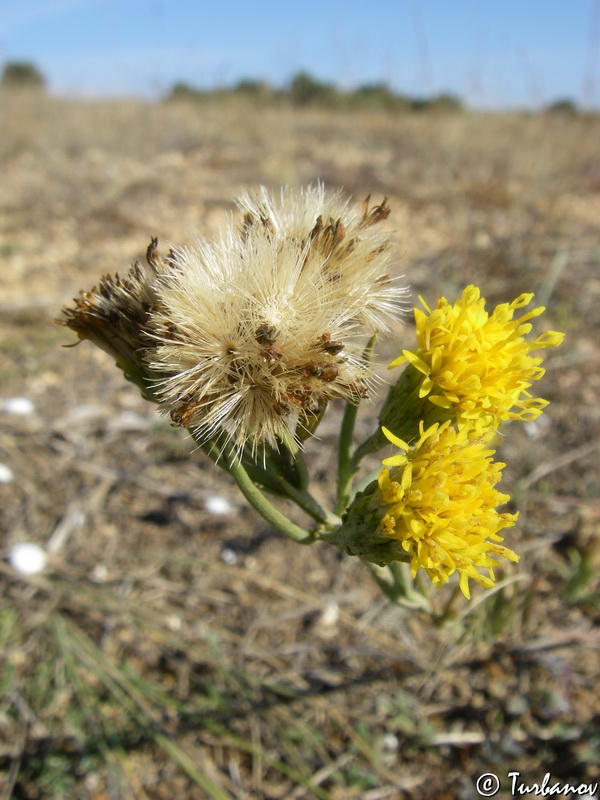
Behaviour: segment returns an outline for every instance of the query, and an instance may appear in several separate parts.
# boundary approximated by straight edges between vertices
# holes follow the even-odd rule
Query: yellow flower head
[[[421,424],[420,439],[413,448],[384,428],[384,433],[391,442],[406,452],[386,459],[378,478],[378,501],[384,508],[377,532],[400,543],[403,550],[410,558],[413,578],[420,567],[425,569],[434,584],[441,586],[457,570],[460,574],[460,587],[464,595],[469,598],[469,577],[486,588],[494,585],[493,567],[499,564],[498,556],[517,562],[520,558],[511,550],[500,544],[503,540],[498,531],[515,524],[518,514],[499,513],[496,508],[509,499],[493,487],[500,481],[504,464],[492,461],[493,452],[466,427],[457,432],[448,421],[441,425],[437,423],[426,429]],[[480,573],[479,568],[487,569],[487,575]]]
[[[541,357],[533,357],[530,352],[542,348],[558,346],[564,340],[564,334],[550,330],[529,342],[525,337],[532,327],[529,321],[546,310],[540,306],[514,319],[514,312],[532,302],[532,293],[522,294],[510,303],[499,304],[490,314],[485,309],[485,301],[477,287],[470,285],[465,288],[460,299],[452,305],[442,296],[433,311],[422,301],[427,312],[415,308],[418,348],[406,351],[388,366],[392,368],[406,361],[424,376],[418,394],[438,407],[452,412],[459,427],[470,424],[475,430],[496,429],[501,422],[509,419],[532,420],[539,416],[549,401],[533,397],[529,390],[532,382],[544,376]]]

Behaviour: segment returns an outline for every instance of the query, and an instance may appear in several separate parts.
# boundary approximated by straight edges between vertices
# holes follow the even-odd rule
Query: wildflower
[[[531,352],[541,348],[558,346],[564,340],[564,334],[549,330],[530,342],[525,338],[532,328],[529,320],[543,313],[544,307],[536,308],[513,320],[515,310],[530,303],[533,294],[522,294],[512,302],[498,305],[490,315],[485,309],[485,299],[480,297],[480,290],[472,285],[463,290],[462,297],[451,306],[443,296],[432,311],[421,299],[428,313],[415,309],[418,348],[406,351],[389,365],[390,369],[408,361],[408,366],[390,389],[379,414],[380,428],[356,450],[357,463],[364,455],[381,449],[387,442],[382,428],[389,428],[406,441],[414,441],[421,421],[428,427],[437,422],[452,421],[460,428],[468,425],[473,435],[489,436],[506,420],[536,420],[548,404],[547,400],[533,397],[529,390],[531,383],[544,375],[541,357],[532,357]]]
[[[443,584],[455,570],[459,570],[461,591],[469,598],[468,578],[472,578],[485,587],[492,587],[494,580],[493,567],[499,563],[495,558],[501,556],[517,562],[518,557],[513,551],[497,543],[503,541],[497,532],[514,524],[519,514],[499,513],[496,509],[510,498],[493,487],[500,481],[503,464],[492,460],[493,453],[481,440],[469,440],[470,430],[465,426],[457,433],[448,420],[441,425],[435,424],[426,430],[421,425],[419,442],[412,449],[385,428],[384,433],[393,444],[408,452],[385,459],[378,480],[382,502],[390,505],[380,522],[381,532],[400,541],[404,550],[411,555],[411,571],[414,576],[420,567],[424,568],[437,586]],[[476,571],[478,567],[487,568],[488,577]]]
[[[201,445],[223,431],[240,453],[249,440],[254,454],[260,444],[277,448],[280,442],[298,443],[313,433],[330,398],[340,397],[354,403],[366,396],[373,381],[373,372],[362,356],[365,336],[387,330],[389,320],[401,310],[405,291],[390,274],[392,254],[390,238],[377,224],[389,216],[387,201],[371,207],[368,198],[360,209],[350,207],[341,197],[318,186],[295,194],[283,191],[279,203],[272,200],[264,188],[255,199],[246,194],[238,201],[244,214],[241,230],[230,222],[216,242],[198,241],[191,246],[175,249],[162,259],[154,238],[146,254],[150,272],[136,262],[125,278],[106,276],[89,292],[82,292],[72,308],[63,309],[63,323],[114,356],[126,375],[159,401],[173,423],[193,430]]]
[[[531,351],[557,346],[564,340],[564,334],[550,330],[529,342],[525,337],[531,330],[530,320],[544,312],[544,307],[537,307],[517,318],[513,318],[516,310],[530,304],[533,294],[522,294],[510,303],[499,304],[490,315],[485,309],[485,300],[476,286],[465,287],[460,299],[451,306],[443,296],[432,311],[422,300],[427,313],[415,308],[418,347],[413,350],[407,350],[390,364],[391,369],[406,361],[418,374],[418,398],[427,400],[418,411],[428,423],[454,418],[459,426],[469,425],[479,432],[497,428],[501,422],[508,420],[532,420],[537,418],[548,404],[548,400],[533,397],[529,390],[533,381],[539,380],[546,371],[540,366],[543,358],[531,356]],[[389,397],[380,418],[383,424],[392,428],[402,397]],[[437,412],[429,404],[437,407]]]
[[[404,452],[385,459],[378,477],[349,508],[341,528],[330,539],[348,552],[382,565],[395,560],[410,561],[413,578],[422,567],[436,586],[446,583],[454,572],[459,571],[461,591],[469,599],[469,578],[488,588],[494,585],[494,569],[500,556],[516,562],[519,558],[513,551],[500,544],[503,540],[498,531],[515,524],[518,514],[500,513],[496,508],[510,499],[493,487],[501,480],[502,463],[492,461],[493,452],[465,426],[459,432],[447,422],[426,428],[421,423],[419,439],[413,449],[385,428],[384,436]]]
[[[175,423],[194,430],[199,441],[207,441],[222,429],[239,451],[250,439],[254,453],[264,443],[277,447],[280,441],[300,440],[319,418],[330,398],[339,397],[354,402],[367,395],[373,374],[361,356],[364,343],[360,338],[385,329],[390,316],[399,310],[404,292],[389,276],[391,253],[388,236],[380,232],[375,224],[389,213],[386,204],[357,211],[318,187],[295,196],[284,192],[279,205],[272,202],[264,190],[256,201],[244,196],[240,202],[245,213],[241,232],[230,223],[219,239],[213,242],[200,241],[174,252],[172,264],[159,274],[155,286],[157,297],[149,318],[150,344],[146,358],[151,371],[161,376],[154,386],[163,408]]]

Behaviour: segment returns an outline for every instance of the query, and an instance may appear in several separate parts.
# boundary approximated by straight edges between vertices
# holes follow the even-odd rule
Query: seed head
[[[370,196],[359,206],[353,206],[343,199],[340,192],[327,192],[321,183],[295,192],[283,189],[278,201],[273,200],[264,186],[257,195],[243,194],[237,201],[244,214],[243,234],[246,238],[257,234],[269,237],[275,247],[283,242],[292,243],[298,252],[301,268],[299,278],[301,283],[327,284],[327,299],[344,307],[344,318],[356,321],[366,333],[386,332],[389,320],[397,318],[399,311],[405,310],[402,302],[407,292],[391,274],[394,254],[389,234],[377,225],[389,216],[391,210],[385,197],[379,205],[371,205]]]
[[[117,274],[102,276],[98,284],[89,291],[81,291],[79,297],[74,299],[74,307],[63,307],[63,317],[56,322],[70,328],[76,332],[80,340],[89,339],[97,346],[114,357],[117,364],[124,371],[125,375],[144,386],[150,377],[143,359],[143,352],[147,343],[145,336],[150,308],[157,301],[153,286],[155,271],[145,269],[140,262],[134,262],[124,279]]]
[[[209,438],[222,428],[239,450],[250,439],[254,450],[264,441],[276,447],[279,440],[299,439],[331,398],[341,397],[354,403],[367,394],[374,375],[361,356],[365,336],[385,329],[390,316],[398,313],[405,290],[389,277],[391,247],[388,236],[377,229],[373,216],[387,217],[387,205],[379,212],[351,209],[335,194],[329,195],[319,186],[294,195],[285,191],[276,205],[264,189],[256,199],[245,195],[238,201],[244,213],[242,229],[231,222],[215,242],[197,241],[193,246],[177,249],[156,282],[157,301],[151,310],[149,327],[152,343],[147,353],[150,370],[163,376],[155,385],[164,409],[175,423],[194,429],[200,440]]]
[[[276,203],[263,188],[255,198],[244,194],[238,202],[244,216],[241,227],[230,220],[216,241],[198,240],[191,246],[172,249],[163,259],[153,238],[146,253],[147,269],[136,262],[125,278],[106,276],[89,292],[82,292],[72,308],[64,308],[61,322],[113,355],[125,374],[158,399],[174,424],[192,429],[200,443],[223,431],[240,452],[249,441],[255,454],[259,445],[302,440],[313,433],[330,399],[339,397],[355,403],[368,395],[374,372],[362,357],[366,337],[387,329],[389,321],[401,311],[406,292],[390,274],[393,256],[390,237],[378,224],[390,214],[386,199],[372,207],[368,198],[360,209],[351,207],[336,193],[328,193],[320,185],[297,193],[284,191]]]

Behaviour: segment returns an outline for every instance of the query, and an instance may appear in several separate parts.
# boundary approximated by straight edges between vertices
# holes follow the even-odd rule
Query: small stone
[[[398,751],[400,744],[397,736],[392,733],[387,733],[382,737],[381,742],[382,748],[386,751],[390,752],[394,752]]]
[[[33,575],[39,573],[44,569],[47,560],[45,551],[39,545],[29,542],[23,542],[15,545],[10,549],[8,556],[8,561],[15,571],[25,575]]]
[[[0,463],[0,483],[10,483],[13,481],[14,477],[12,470],[8,466],[4,464]]]
[[[226,498],[219,496],[211,496],[205,502],[205,507],[208,512],[217,515],[223,515],[229,513],[232,509],[231,503]]]
[[[0,403],[0,410],[6,413],[25,416],[31,414],[35,411],[35,407],[33,403],[29,398],[17,396],[5,400]]]
[[[331,602],[326,605],[321,614],[320,620],[320,624],[327,627],[331,627],[337,624],[339,617],[339,605],[335,602]]]
[[[236,565],[238,560],[237,555],[232,549],[226,547],[221,550],[220,555],[221,560],[226,564],[231,566]]]

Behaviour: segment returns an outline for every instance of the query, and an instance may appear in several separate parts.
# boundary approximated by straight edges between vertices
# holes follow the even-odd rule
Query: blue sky
[[[600,107],[600,0],[349,0],[197,0],[0,0],[0,61],[31,60],[44,72],[53,93],[82,96],[139,95],[156,98],[179,80],[200,87],[232,84],[242,78],[260,78],[280,87],[300,68],[347,88],[382,80],[398,91],[414,95],[428,95],[442,91],[456,92],[475,108],[535,107],[566,96],[586,106]]]

